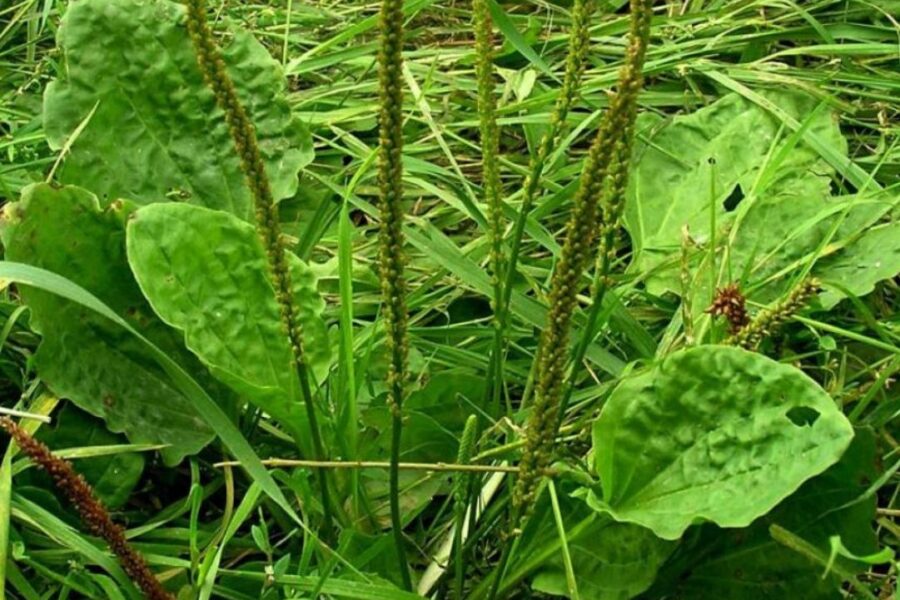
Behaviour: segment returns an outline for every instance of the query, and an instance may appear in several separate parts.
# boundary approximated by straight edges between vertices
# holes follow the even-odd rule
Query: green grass
[[[600,2],[592,27],[587,72],[560,143],[547,162],[540,196],[527,223],[512,295],[501,403],[504,413],[493,412],[480,393],[494,341],[490,304],[488,212],[483,200],[474,46],[469,2],[406,1],[404,168],[411,347],[410,406],[438,404],[404,425],[415,436],[409,460],[452,462],[465,415],[479,414],[485,422],[472,462],[516,464],[531,396],[533,355],[546,313],[545,296],[583,159],[621,65],[628,23],[623,1]],[[320,509],[313,471],[262,467],[259,458],[297,458],[297,449],[276,421],[218,404],[190,374],[159,349],[156,358],[216,426],[218,441],[176,467],[165,467],[151,448],[126,446],[147,458],[140,480],[114,514],[163,581],[195,598],[405,598],[390,536],[386,469],[334,470],[335,481],[345,493],[343,533],[329,549],[304,527]],[[285,67],[290,105],[311,128],[317,156],[302,173],[299,193],[281,203],[283,228],[318,275],[335,349],[331,375],[320,391],[323,412],[331,416],[330,457],[387,461],[383,405],[385,361],[377,273],[377,2],[282,0],[270,4],[229,0],[213,4],[219,14],[249,29]],[[639,112],[665,119],[690,114],[733,92],[763,106],[783,125],[780,141],[810,148],[837,172],[830,181],[835,194],[883,188],[895,207],[880,220],[896,219],[900,170],[900,11],[895,1],[657,1]],[[588,475],[591,425],[621,375],[644,367],[682,343],[683,312],[676,294],[650,294],[645,284],[654,274],[627,269],[634,255],[624,232],[597,330],[573,376],[573,393],[563,420],[558,455],[569,474],[558,475],[512,560],[502,589],[512,597],[527,597],[542,562],[558,556],[562,583],[585,600],[590,597],[578,577],[577,532],[613,526],[577,511],[568,492]],[[895,274],[879,282],[870,294],[792,319],[763,351],[778,361],[797,366],[823,387],[855,425],[873,429],[878,465],[870,484],[879,510],[873,523],[880,546],[900,550],[898,447],[900,324],[900,282]],[[116,563],[39,478],[27,478],[27,461],[10,452],[0,468],[0,597],[19,598],[135,598]],[[497,19],[498,122],[506,223],[511,228],[522,200],[522,183],[550,116],[563,73],[570,15],[567,2],[500,2],[505,18]],[[66,1],[13,0],[0,6],[0,201],[13,203],[28,184],[45,181],[59,157],[48,147],[42,125],[42,93],[66,66],[54,40]],[[34,370],[33,359],[39,342],[14,283],[65,286],[38,273],[0,269],[0,407],[51,414],[54,429],[63,406]],[[407,471],[401,481],[408,558],[415,574],[441,597],[453,598],[454,570],[431,560],[453,536],[455,513],[447,474]],[[499,473],[477,480],[484,503],[468,510],[476,519],[464,546],[469,594],[482,593],[502,546],[511,476]],[[848,146],[847,161],[762,94],[769,89],[806,91],[836,116]],[[844,586],[849,597],[890,597],[898,567],[874,565]],[[639,598],[665,598],[665,578],[676,579],[687,552],[672,555],[658,582]],[[102,446],[85,439],[67,448],[77,466],[104,459]],[[587,321],[591,273],[586,272],[572,338],[579,340]],[[805,548],[801,531],[775,529],[786,547]],[[822,573],[828,548],[797,553]],[[726,338],[722,325],[698,319],[698,332]],[[792,154],[773,142],[771,159],[776,165]],[[806,266],[800,256],[798,266],[778,276],[787,282]],[[709,530],[696,527],[691,543],[701,543]],[[72,300],[91,303],[79,290],[66,290]],[[236,458],[244,469],[215,466]]]

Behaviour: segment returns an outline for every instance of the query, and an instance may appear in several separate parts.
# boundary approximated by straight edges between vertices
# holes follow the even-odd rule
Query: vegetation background
[[[591,563],[589,540],[579,528],[584,504],[565,493],[584,473],[592,423],[621,374],[648,364],[695,335],[713,343],[727,338],[727,324],[706,314],[716,284],[741,281],[753,312],[784,297],[815,254],[825,288],[811,311],[791,318],[761,349],[770,357],[801,368],[824,388],[859,428],[876,459],[844,500],[877,503],[870,554],[836,574],[850,597],[892,598],[897,564],[876,551],[898,547],[897,371],[900,367],[898,187],[900,180],[900,3],[894,0],[685,0],[656,3],[638,122],[638,155],[615,270],[615,294],[604,314],[606,323],[575,375],[576,389],[562,427],[561,464],[574,473],[541,498],[521,559],[510,566],[508,592],[515,597],[573,594],[570,575],[575,564],[581,598],[753,598],[832,598],[838,585],[818,587],[829,556],[788,536],[745,543],[756,531],[718,537],[710,528],[693,528],[678,553],[651,544],[621,565]],[[247,479],[218,442],[177,465],[157,444],[133,442],[46,387],[34,363],[40,337],[16,287],[0,278],[0,407],[54,415],[37,436],[75,460],[162,579],[186,598],[293,598],[314,597],[405,598],[389,532],[385,470],[338,471],[339,485],[354,490],[348,509],[366,522],[338,540],[339,560],[320,554],[286,514]],[[379,310],[375,151],[377,144],[377,3],[354,0],[251,2],[212,2],[217,21],[250,31],[283,69],[289,110],[310,129],[312,147],[295,193],[281,203],[282,224],[323,303],[311,302],[324,321],[320,370],[331,456],[387,461],[389,424]],[[482,197],[473,27],[470,2],[411,0],[405,3],[404,181],[408,212],[411,375],[403,459],[412,462],[455,462],[466,416],[479,411],[492,340],[487,225]],[[565,132],[544,173],[543,194],[529,222],[516,287],[502,410],[479,440],[478,459],[499,468],[482,481],[492,498],[469,548],[467,590],[474,595],[497,561],[506,506],[503,467],[515,462],[525,413],[519,410],[543,314],[534,292],[546,286],[586,150],[621,67],[628,25],[627,2],[598,2],[584,78]],[[0,580],[11,599],[134,597],[99,542],[79,531],[76,517],[28,462],[7,452],[0,479]],[[0,6],[0,201],[15,203],[24,188],[74,168],[62,159],[72,148],[44,125],[48,111],[66,112],[45,102],[47,87],[66,78],[64,55],[56,43],[61,16],[74,1],[6,0]],[[528,1],[494,4],[501,175],[511,223],[529,160],[548,124],[563,73],[571,15],[569,2]],[[431,592],[453,597],[436,561],[453,524],[452,472],[406,470],[401,496],[410,561]],[[724,278],[702,266],[710,230],[709,195],[722,199],[712,219],[732,220],[750,199],[767,209],[730,243],[733,259]],[[259,456],[293,458],[298,451],[278,423],[251,411],[237,421]],[[833,235],[834,247],[818,245],[833,224],[820,216],[823,205],[837,215],[861,199],[886,208]],[[284,494],[314,508],[313,470],[272,468]],[[135,67],[110,52],[105,64],[131,86]],[[99,123],[111,140],[127,140],[135,122]],[[799,586],[745,582],[741,570],[753,571]],[[557,522],[572,544],[573,559],[561,560]],[[135,34],[126,21],[98,48]],[[190,423],[171,422],[172,438],[193,436]],[[64,241],[70,233],[62,221],[44,231]],[[100,182],[92,191],[115,195],[117,182]],[[339,408],[352,395],[359,413]],[[711,152],[717,160],[700,167],[699,157]],[[790,182],[772,192],[768,182]]]

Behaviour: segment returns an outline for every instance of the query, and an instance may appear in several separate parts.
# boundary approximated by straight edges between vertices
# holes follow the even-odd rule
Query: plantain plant
[[[148,598],[278,597],[497,598],[537,593],[574,598],[834,598],[843,586],[861,597],[875,597],[860,575],[872,564],[891,564],[873,535],[875,435],[861,425],[887,422],[868,402],[887,385],[897,361],[885,357],[848,419],[824,380],[799,367],[808,355],[779,353],[783,332],[818,323],[807,315],[868,291],[887,276],[881,262],[849,284],[842,274],[862,245],[888,240],[895,208],[875,182],[856,176],[856,193],[831,198],[830,179],[846,157],[821,157],[822,140],[843,139],[832,119],[809,98],[776,90],[728,95],[688,115],[665,120],[641,92],[664,60],[667,31],[657,27],[663,9],[650,0],[632,0],[618,13],[593,0],[575,0],[567,10],[562,80],[539,83],[554,98],[524,132],[508,124],[510,64],[547,69],[501,3],[477,0],[466,6],[467,48],[476,169],[448,151],[444,157],[465,183],[452,192],[420,176],[442,172],[406,141],[422,118],[443,149],[447,143],[406,56],[418,46],[406,27],[424,3],[381,0],[379,12],[352,31],[374,29],[377,109],[354,131],[298,113],[271,50],[201,0],[81,0],[68,6],[59,34],[67,69],[44,93],[44,129],[59,158],[45,182],[30,185],[3,212],[1,280],[14,282],[41,342],[31,360],[42,385],[131,450],[159,451],[163,471],[191,478],[188,500],[125,535],[84,479],[7,416],[0,421],[34,463],[48,470],[94,534],[106,540],[125,568],[124,574],[60,522],[43,537],[15,534],[26,545],[57,539],[108,575],[72,588],[91,598],[132,577]],[[0,494],[17,529],[41,528],[41,510],[11,484],[31,479],[11,450],[0,469]],[[478,232],[462,247],[437,227],[446,209],[421,201],[421,189],[434,190]],[[155,550],[154,530],[173,519],[190,548],[174,557]],[[321,136],[327,126],[360,152],[349,167],[339,166]],[[801,207],[786,239],[760,238],[760,232],[794,217],[786,201]],[[635,317],[638,305],[653,319],[668,306],[671,319],[652,333]],[[851,338],[884,352],[895,350],[894,335],[884,330],[878,343],[851,331]],[[791,136],[762,108],[772,104],[798,122]],[[583,81],[593,68],[612,73],[600,96]],[[288,64],[294,75],[318,64],[312,50]],[[143,461],[116,496],[134,494],[145,465]],[[43,406],[22,401],[10,413],[28,420]],[[0,555],[1,564],[35,564],[21,552]],[[471,305],[482,311],[459,326],[456,315]],[[124,538],[137,537],[149,550],[143,558]],[[422,309],[425,299],[444,296],[438,310]],[[741,189],[748,193],[735,210],[726,206]],[[593,52],[615,37],[616,52]],[[618,77],[603,59],[617,53]],[[338,218],[335,250],[326,233]],[[223,511],[212,502],[224,487]]]

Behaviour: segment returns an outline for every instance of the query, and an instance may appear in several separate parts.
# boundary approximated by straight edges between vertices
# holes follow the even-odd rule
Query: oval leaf
[[[773,508],[808,479],[824,471],[838,460],[853,437],[852,427],[823,390],[799,370],[751,352],[725,346],[702,346],[673,354],[643,374],[622,382],[614,391],[593,428],[595,463],[603,488],[603,500],[591,495],[588,500],[594,507],[610,513],[617,520],[641,524],[665,539],[677,539],[691,524],[709,520],[723,527],[744,527]]]
[[[277,419],[300,440],[306,438],[305,413],[300,398],[291,348],[282,326],[274,289],[268,277],[267,258],[253,226],[227,213],[185,204],[165,203],[140,208],[129,223],[127,234],[128,259],[140,286],[153,308],[162,320],[185,333],[186,344],[210,369],[215,376]],[[304,336],[308,364],[314,369],[328,364],[330,353],[326,330],[320,315],[324,305],[316,290],[316,280],[306,265],[291,255],[292,278]]]
[[[670,259],[681,248],[683,227],[688,225],[691,237],[704,244],[710,241],[711,202],[717,228],[730,227],[745,208],[742,196],[755,189],[761,172],[768,168],[771,146],[779,140],[780,122],[761,107],[736,94],[728,94],[709,106],[687,115],[679,115],[664,123],[655,117],[642,119],[643,138],[651,140],[636,150],[634,175],[630,180],[623,223],[631,237],[636,252],[630,270],[648,274],[647,286],[651,293],[680,292],[678,268]],[[802,221],[826,206],[829,193],[830,169],[813,149],[800,143],[771,175],[773,181],[754,205],[769,205],[755,215],[745,237],[733,236],[738,255],[730,254],[734,273],[740,273],[761,258],[773,262],[768,254],[785,242],[784,236],[771,234],[772,226],[785,227],[789,237]],[[817,135],[842,155],[846,155],[846,143],[836,122],[827,111],[820,111],[809,125],[809,131]],[[806,95],[773,91],[765,94],[789,114],[801,119],[813,111],[817,101]],[[778,261],[779,266],[802,251],[810,249],[804,238],[783,249],[787,257]],[[753,221],[768,221],[765,236],[753,231]],[[741,233],[746,225],[742,216],[736,223]],[[715,233],[721,240],[725,235],[724,230]]]
[[[145,466],[145,457],[139,452],[119,452],[115,454],[80,458],[77,463],[79,472],[92,486],[96,495],[109,509],[114,510],[124,505],[139,482]],[[52,425],[40,428],[36,435],[37,439],[54,449],[70,449],[82,447],[113,446],[126,442],[122,436],[109,432],[103,422],[80,410],[72,404],[67,404],[55,417]],[[52,489],[52,481],[48,475],[38,470],[34,469],[17,474],[16,485],[24,487],[37,484],[46,489]]]
[[[177,463],[186,455],[195,453],[213,439],[213,433],[188,400],[155,364],[141,344],[94,312],[51,293],[28,286],[21,287],[22,298],[32,311],[32,327],[44,336],[34,360],[42,380],[58,395],[72,400],[78,407],[105,420],[110,431],[124,433],[132,443],[164,443],[170,446],[162,451],[167,463]],[[134,280],[126,261],[124,215],[128,209],[119,203],[102,210],[95,195],[74,186],[56,189],[44,183],[27,188],[21,201],[4,208],[3,235],[7,259],[40,267],[58,274],[87,289],[179,363],[202,368],[170,328],[156,318]]]
[[[823,557],[828,556],[831,539],[839,539],[855,553],[870,554],[878,550],[878,539],[870,526],[876,514],[875,494],[865,495],[872,482],[877,479],[875,438],[872,432],[866,429],[857,431],[852,443],[839,461],[820,475],[810,480],[768,514],[758,519],[746,529],[723,530],[710,525],[703,527],[679,548],[679,560],[669,563],[648,596],[656,598],[661,596],[697,600],[756,600],[760,598],[801,598],[805,600],[839,600],[845,597],[841,592],[841,578],[833,572],[826,576],[823,565],[776,541],[770,534],[770,527],[779,526],[799,536]],[[861,573],[869,565],[843,557],[837,560],[843,573]]]
[[[65,78],[48,84],[44,99],[44,125],[49,143],[56,150],[71,142],[71,149],[58,175],[60,181],[85,187],[110,201],[122,196],[144,205],[171,197],[225,210],[244,218],[251,218],[252,203],[225,120],[200,72],[184,22],[184,8],[179,3],[162,0],[85,0],[69,5],[57,41],[66,53],[68,67]],[[285,82],[280,66],[249,33],[238,30],[222,54],[240,98],[253,119],[275,198],[291,197],[296,190],[298,170],[311,161],[313,153],[309,132],[292,114],[284,92]],[[74,141],[70,137],[86,122]]]
[[[823,306],[830,308],[848,293],[858,296],[862,296],[874,290],[876,284],[880,281],[896,277],[900,272],[900,219],[889,223],[868,229],[855,242],[836,254],[825,258],[817,264],[814,272],[824,283],[825,291],[821,298]]]

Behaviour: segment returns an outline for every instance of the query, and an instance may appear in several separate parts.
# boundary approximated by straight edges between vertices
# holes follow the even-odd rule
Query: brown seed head
[[[127,574],[144,594],[148,600],[175,600],[173,595],[166,591],[152,573],[141,554],[129,544],[124,533],[124,528],[113,522],[106,507],[95,496],[92,488],[82,476],[76,472],[71,463],[54,455],[47,446],[37,440],[8,417],[0,417],[0,427],[12,437],[20,449],[40,468],[48,473],[56,486],[75,508],[89,532],[105,540],[122,565]]]
[[[737,332],[749,322],[749,319],[746,308],[746,301],[737,284],[732,283],[717,289],[712,304],[704,311],[714,316],[721,316],[725,317],[729,324],[729,329],[732,334]]]

